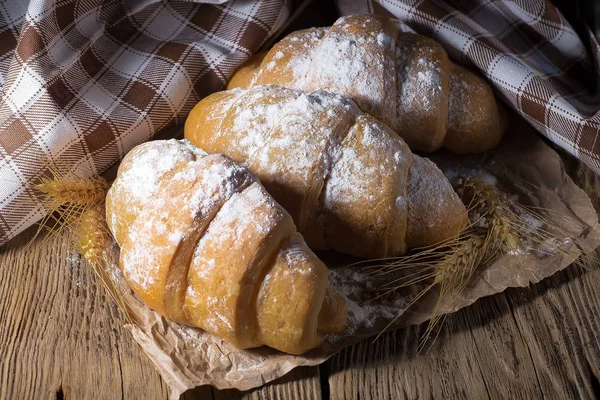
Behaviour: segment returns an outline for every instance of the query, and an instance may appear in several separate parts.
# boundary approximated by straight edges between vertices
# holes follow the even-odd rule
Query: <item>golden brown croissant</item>
[[[369,113],[396,131],[413,150],[431,152],[443,146],[458,154],[478,153],[494,148],[503,136],[507,123],[503,109],[496,101],[490,86],[481,78],[469,71],[453,64],[440,44],[433,40],[416,34],[400,32],[392,20],[381,17],[360,15],[341,18],[331,28],[313,28],[292,33],[273,46],[269,52],[254,56],[237,70],[228,84],[228,89],[266,84],[274,84],[308,92],[322,89],[335,92],[355,101],[362,110]]]
[[[107,196],[107,221],[121,248],[120,264],[125,278],[134,292],[154,310],[174,321],[198,327],[241,348],[250,348],[265,345],[290,353],[299,354],[319,345],[327,333],[340,331],[345,325],[347,316],[345,298],[327,287],[327,268],[308,248],[296,229],[290,215],[278,205],[249,171],[222,155],[208,155],[185,141],[152,141],[140,145],[127,154],[118,171],[118,175]]]
[[[322,91],[306,93],[272,85],[214,93],[197,104],[187,119],[184,132],[186,139],[208,152],[225,154],[250,169],[279,203],[289,212],[310,247],[315,250],[332,248],[344,253],[362,257],[378,258],[403,254],[407,249],[431,245],[458,235],[467,224],[467,214],[464,206],[443,174],[431,161],[412,154],[405,142],[386,126],[367,114],[362,113],[353,102],[333,93]]]

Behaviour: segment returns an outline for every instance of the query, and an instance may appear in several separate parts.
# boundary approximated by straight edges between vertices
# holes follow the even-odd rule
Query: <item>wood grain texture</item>
[[[241,399],[248,400],[271,399],[290,399],[309,400],[321,398],[321,391],[319,371],[319,367],[301,367],[293,370],[288,374],[260,388],[244,392],[233,390],[213,390],[213,400]],[[199,400],[204,397],[194,397]]]
[[[364,341],[334,356],[329,365],[329,388],[332,399],[351,398],[372,399],[459,398],[564,399],[568,398],[591,399],[600,397],[600,330],[600,271],[587,271],[574,266],[540,283],[524,289],[510,289],[504,293],[480,300],[475,304],[448,317],[440,335],[428,354],[417,354],[416,345],[424,327],[412,327],[385,334],[374,342]]]
[[[167,391],[158,374],[139,350],[123,326],[123,320],[112,300],[105,295],[104,289],[97,286],[91,270],[59,237],[46,242],[36,239],[30,247],[26,247],[35,230],[30,229],[0,249],[0,372],[0,399],[47,398],[108,399],[140,397],[162,399],[167,398]]]

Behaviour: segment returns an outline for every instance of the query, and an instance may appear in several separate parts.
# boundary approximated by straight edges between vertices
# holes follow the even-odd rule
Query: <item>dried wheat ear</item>
[[[503,254],[520,254],[526,252],[528,248],[536,248],[547,242],[557,242],[556,232],[561,231],[537,210],[520,205],[512,200],[497,188],[476,177],[464,177],[459,180],[457,191],[468,209],[471,225],[459,238],[437,244],[426,248],[418,249],[412,253],[401,257],[360,262],[374,275],[394,275],[394,278],[373,291],[366,294],[366,302],[385,302],[395,298],[402,289],[415,285],[421,288],[411,300],[408,307],[412,306],[434,289],[439,293],[430,321],[420,341],[419,351],[432,345],[446,314],[441,312],[442,305],[446,309],[453,309],[479,269]],[[532,229],[530,219],[535,219],[539,224]]]
[[[32,242],[44,229],[49,233],[42,240],[46,241],[56,236],[62,236],[67,244],[79,253],[85,261],[89,264],[109,295],[117,304],[127,320],[131,322],[130,310],[125,304],[121,291],[116,288],[108,272],[108,257],[113,241],[105,219],[105,199],[109,184],[103,177],[82,178],[71,172],[64,173],[58,167],[48,168],[51,176],[42,178],[40,182],[31,186],[36,205],[43,207],[48,214],[42,220]]]

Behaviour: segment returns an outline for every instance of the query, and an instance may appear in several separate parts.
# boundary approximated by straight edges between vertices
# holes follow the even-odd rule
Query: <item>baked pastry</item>
[[[400,32],[392,19],[367,14],[340,18],[331,28],[313,28],[292,33],[273,46],[270,51],[253,57],[235,72],[227,88],[274,84],[308,92],[322,89],[335,92],[355,101],[362,110],[374,116],[396,131],[413,150],[432,152],[443,146],[458,154],[478,153],[492,149],[499,143],[507,127],[507,120],[504,110],[495,99],[490,86],[474,73],[453,64],[440,44],[433,40],[416,34]]]
[[[386,126],[371,116],[362,112],[353,102],[331,92],[321,91],[307,93],[272,85],[214,93],[198,103],[187,118],[184,130],[185,138],[209,153],[224,153],[253,172],[272,195],[291,215],[299,231],[313,250],[332,248],[341,252],[359,257],[374,258],[397,256],[405,253],[407,249],[431,245],[458,236],[468,223],[466,209],[443,174],[431,161],[412,154],[405,142]]]
[[[135,293],[153,309],[173,321],[198,327],[241,348],[250,348],[266,345],[288,353],[299,354],[319,345],[327,333],[343,330],[347,317],[345,298],[327,287],[328,275],[327,268],[311,251],[297,232],[291,217],[267,192],[249,171],[222,155],[208,155],[185,141],[150,141],[138,146],[128,153],[120,166],[117,177],[107,195],[106,204],[108,226],[121,247],[120,265],[126,280]]]

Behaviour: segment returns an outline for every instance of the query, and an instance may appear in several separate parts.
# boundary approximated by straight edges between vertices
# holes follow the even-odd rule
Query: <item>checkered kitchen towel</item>
[[[0,245],[43,216],[31,197],[28,185],[43,172],[44,165],[56,162],[73,168],[81,175],[88,176],[100,173],[124,155],[130,148],[184,121],[187,114],[200,98],[221,88],[235,68],[251,54],[287,20],[292,5],[290,0],[172,1],[140,0],[0,0],[0,199]]]
[[[372,13],[396,17],[418,33],[431,37],[442,43],[454,59],[477,70],[490,81],[498,93],[538,131],[600,173],[600,92],[598,87],[600,74],[600,47],[591,32],[587,31],[584,39],[590,45],[587,50],[581,39],[553,4],[543,0],[447,0],[337,0],[342,15]]]

